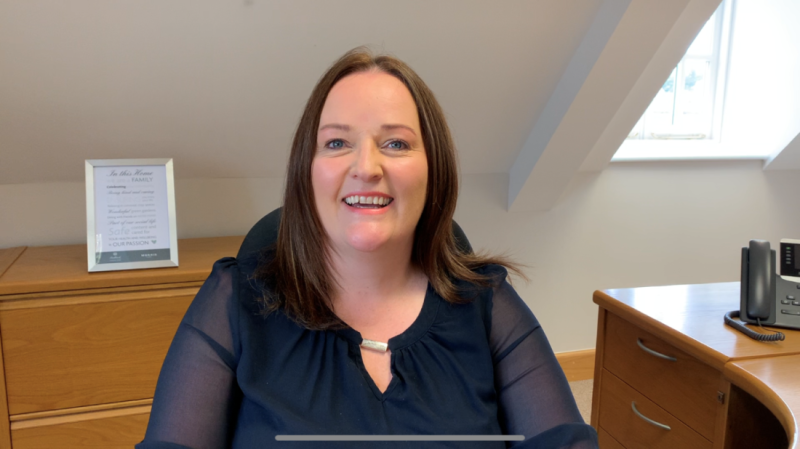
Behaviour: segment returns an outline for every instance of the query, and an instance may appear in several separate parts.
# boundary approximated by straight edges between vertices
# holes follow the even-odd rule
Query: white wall
[[[776,245],[781,237],[800,238],[800,208],[796,197],[800,187],[799,171],[763,172],[760,161],[705,163],[657,162],[645,163],[615,163],[599,174],[580,174],[556,207],[544,214],[510,213],[504,210],[507,181],[504,175],[466,175],[456,219],[462,226],[476,248],[503,251],[529,266],[530,283],[516,282],[516,287],[542,323],[556,352],[594,348],[597,308],[592,302],[592,292],[597,289],[660,285],[738,281],[741,248],[754,238],[768,239]]]
[[[283,178],[243,178],[239,179],[179,179],[175,181],[178,238],[244,235],[258,219],[282,203]],[[0,185],[0,248],[19,246],[38,246],[86,243],[86,213],[85,188],[83,183],[64,182],[32,184]]]
[[[800,209],[796,195],[800,190],[800,171],[763,171],[759,161],[705,163],[697,162],[615,163],[599,174],[580,174],[557,205],[547,213],[506,212],[507,178],[504,174],[465,175],[456,218],[477,249],[506,253],[528,266],[529,284],[519,281],[514,284],[541,321],[557,353],[594,347],[597,310],[590,297],[595,289],[691,283],[738,281],[739,249],[752,238],[765,238],[776,244],[781,237],[800,238]],[[189,179],[176,181],[179,238],[244,234],[256,220],[281,203],[282,180],[277,178],[254,179]],[[82,183],[0,185],[0,247],[24,246],[85,243],[85,211],[84,192]]]

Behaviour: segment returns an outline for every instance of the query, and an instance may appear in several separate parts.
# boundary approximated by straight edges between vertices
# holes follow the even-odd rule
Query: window
[[[723,39],[723,29],[729,29],[730,15],[726,17],[725,8],[727,1],[723,1],[692,43],[684,57],[673,70],[639,121],[629,135],[627,139],[688,140],[714,139],[719,132],[719,124],[714,119],[721,115],[725,75],[722,68],[726,58],[722,57],[723,49],[727,57],[727,39]],[[728,24],[724,23],[727,18]]]
[[[763,158],[763,155],[752,153],[753,145],[746,146],[737,142],[733,135],[727,136],[728,142],[723,144],[722,139],[724,101],[726,96],[727,67],[729,63],[734,15],[734,0],[723,0],[718,8],[700,31],[681,60],[669,75],[648,107],[615,154],[611,161],[673,159]],[[726,136],[730,129],[725,128]]]

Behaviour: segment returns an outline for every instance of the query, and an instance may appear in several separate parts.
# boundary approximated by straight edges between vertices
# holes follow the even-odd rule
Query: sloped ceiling
[[[433,89],[445,109],[457,142],[462,173],[509,173],[509,207],[513,210],[550,208],[577,171],[603,168],[720,0],[612,0],[428,1],[380,2],[361,0],[313,1],[105,0],[15,0],[0,2],[0,184],[83,181],[83,159],[174,157],[176,178],[282,177],[291,136],[306,98],[324,69],[345,51],[360,45],[396,55],[410,64]]]

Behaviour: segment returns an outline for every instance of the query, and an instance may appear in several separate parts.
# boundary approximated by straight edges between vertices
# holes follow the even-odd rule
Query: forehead
[[[330,123],[349,122],[344,124],[351,124],[379,122],[384,123],[401,123],[419,129],[419,122],[416,105],[408,89],[402,81],[388,73],[377,71],[367,71],[349,75],[338,81],[329,92],[322,110],[320,120],[320,126]]]

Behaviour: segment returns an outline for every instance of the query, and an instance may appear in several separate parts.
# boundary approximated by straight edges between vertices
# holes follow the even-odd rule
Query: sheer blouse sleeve
[[[144,441],[136,449],[219,448],[230,446],[230,433],[236,414],[240,395],[235,377],[237,347],[236,336],[238,313],[238,302],[236,296],[238,270],[235,260],[228,258],[216,262],[211,274],[199,291],[181,322],[164,361],[158,381],[149,422]]]
[[[505,433],[511,435],[524,435],[526,441],[511,443],[512,447],[519,448],[540,447],[555,448],[588,449],[597,447],[597,436],[595,430],[583,422],[565,376],[537,319],[511,286],[503,279],[495,288],[491,306],[491,324],[490,341],[493,357],[496,387],[499,398],[500,420]]]

